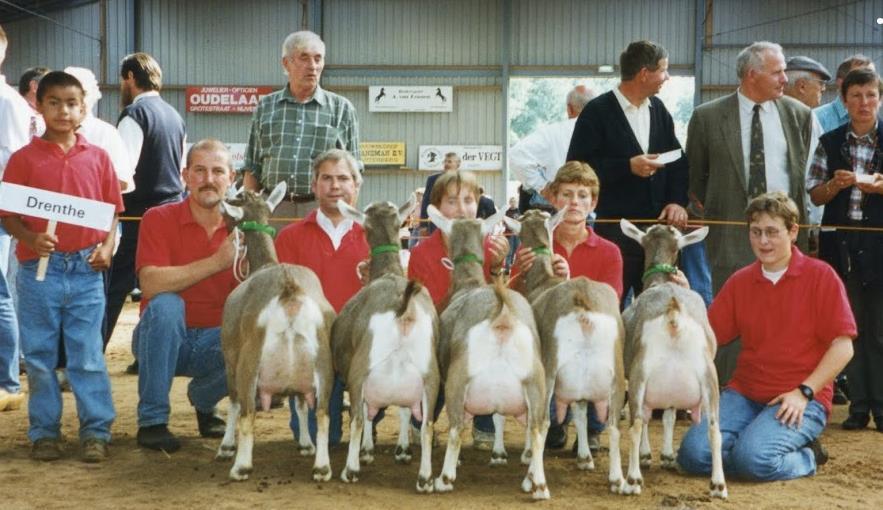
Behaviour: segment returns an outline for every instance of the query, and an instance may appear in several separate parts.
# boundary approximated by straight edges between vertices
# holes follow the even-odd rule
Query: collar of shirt
[[[343,220],[336,226],[334,226],[332,221],[319,209],[317,209],[315,218],[316,222],[329,237],[335,250],[339,249],[341,243],[343,238],[353,227],[354,223],[352,219],[347,218]]]
[[[587,227],[588,236],[585,240],[578,244],[574,248],[574,253],[577,247],[584,245],[591,248],[597,247],[599,243],[599,237],[591,227]],[[553,240],[553,245],[554,251],[562,253],[567,253],[563,246],[557,240]]]
[[[613,90],[615,96],[621,107],[624,112],[635,111],[639,111],[643,109],[649,109],[651,105],[649,98],[645,98],[637,107],[629,101],[619,89],[619,87],[615,87]]]
[[[746,112],[753,115],[753,108],[755,104],[759,104],[763,113],[770,113],[773,107],[773,103],[771,100],[765,101],[762,103],[757,103],[743,95],[740,88],[737,93],[740,109],[744,112]]]
[[[292,94],[288,85],[286,85],[282,91],[282,93],[279,98],[279,101],[285,101],[298,104],[307,104],[315,100],[319,105],[325,106],[328,101],[325,91],[318,84],[312,96],[306,101],[302,103],[294,98],[293,94]]]
[[[43,145],[45,149],[53,153],[59,157],[68,157],[80,152],[85,149],[87,145],[87,141],[81,134],[77,133],[76,135],[76,141],[73,147],[66,153],[64,153],[61,147],[56,143],[36,136],[32,139],[32,143],[39,145]]]
[[[151,91],[146,91],[141,93],[134,97],[132,102],[133,104],[139,101],[140,100],[150,97],[159,96],[159,92],[158,91],[150,90]]]
[[[791,257],[787,269],[778,281],[780,281],[787,278],[796,277],[803,273],[806,262],[806,257],[797,247],[792,245]],[[752,267],[752,271],[755,276],[754,280],[773,283],[765,275],[760,261],[755,261]]]
[[[876,145],[877,139],[876,141],[877,136],[878,122],[880,121],[875,121],[873,128],[867,133],[861,136],[856,135],[851,128],[847,131],[847,141],[851,141],[853,140],[857,143],[861,143],[869,145]]]

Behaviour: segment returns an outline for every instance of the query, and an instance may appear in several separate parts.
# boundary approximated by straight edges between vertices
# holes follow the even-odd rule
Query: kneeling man
[[[804,255],[794,245],[797,237],[799,212],[796,204],[782,192],[759,195],[750,202],[746,211],[750,245],[757,260],[729,277],[709,309],[709,319],[719,345],[725,345],[741,335],[743,346],[732,378],[720,396],[720,425],[724,471],[730,476],[759,481],[784,480],[811,475],[828,459],[818,440],[831,412],[833,379],[846,365],[852,356],[856,325],[842,282],[828,264]],[[678,453],[678,464],[690,474],[710,474],[711,455],[707,437],[707,418],[686,433]]]
[[[195,144],[188,153],[183,178],[189,194],[184,201],[153,207],[143,217],[139,235],[136,268],[143,296],[141,303],[141,318],[135,333],[135,347],[139,364],[138,444],[142,447],[173,452],[180,448],[180,441],[168,431],[169,393],[174,375],[192,376],[188,388],[188,398],[196,410],[199,432],[202,437],[222,437],[225,423],[214,415],[215,405],[227,394],[225,368],[220,343],[220,323],[225,300],[236,285],[232,270],[234,255],[232,236],[228,235],[219,206],[234,178],[230,154],[221,141],[206,139]]]

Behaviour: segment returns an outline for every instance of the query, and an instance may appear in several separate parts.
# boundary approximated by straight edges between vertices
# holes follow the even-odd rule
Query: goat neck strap
[[[372,257],[382,254],[389,253],[400,252],[400,246],[395,244],[385,244],[383,245],[379,245],[372,248],[370,253]]]
[[[537,255],[541,255],[552,256],[551,250],[546,246],[537,246],[532,249],[532,252]]]
[[[276,229],[266,224],[259,223],[255,221],[244,221],[237,226],[241,231],[245,232],[252,231],[261,232],[271,236],[272,237],[276,237]]]
[[[651,276],[655,274],[661,273],[666,274],[676,274],[678,270],[676,266],[669,264],[655,264],[649,268],[643,273],[642,280],[644,280]]]
[[[473,262],[483,266],[483,259],[472,253],[467,253],[454,258],[453,262],[455,266],[461,264],[465,262]]]

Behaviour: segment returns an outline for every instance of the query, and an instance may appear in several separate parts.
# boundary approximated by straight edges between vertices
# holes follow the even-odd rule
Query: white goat
[[[653,409],[666,409],[663,419],[664,439],[662,454],[663,467],[675,468],[676,462],[673,446],[674,409],[691,409],[693,422],[698,423],[703,410],[707,415],[712,462],[710,497],[727,498],[727,490],[722,467],[718,379],[713,361],[716,350],[716,339],[708,321],[704,301],[697,293],[668,281],[668,275],[676,271],[674,265],[679,249],[703,240],[709,231],[705,226],[684,236],[671,226],[654,225],[645,233],[623,218],[621,222],[622,231],[643,246],[645,253],[644,290],[623,314],[626,331],[625,366],[628,379],[631,445],[628,474],[624,491],[628,494],[640,494],[642,488],[641,457],[650,458],[647,424]]]
[[[608,284],[594,281],[582,276],[566,280],[554,275],[552,268],[552,234],[567,212],[564,208],[554,216],[535,210],[529,211],[518,220],[503,218],[509,228],[519,235],[523,246],[531,249],[537,257],[530,269],[521,276],[525,292],[532,305],[541,340],[546,381],[546,401],[550,404],[554,393],[558,423],[564,420],[568,404],[573,406],[578,446],[577,466],[581,469],[595,469],[587,439],[587,404],[594,403],[599,420],[607,422],[609,434],[609,489],[615,493],[622,493],[623,477],[619,444],[619,414],[624,402],[625,385],[622,356],[624,333],[617,294]]]
[[[284,181],[274,189],[266,203],[258,195],[245,191],[237,198],[221,204],[228,222],[244,231],[250,276],[230,294],[225,304],[222,322],[221,341],[226,367],[230,402],[225,434],[217,453],[218,458],[225,459],[237,455],[229,475],[232,480],[246,480],[252,470],[252,454],[254,438],[255,394],[259,395],[263,409],[268,411],[272,395],[293,395],[296,399],[296,410],[301,424],[298,442],[301,455],[315,454],[312,476],[315,481],[328,481],[332,476],[328,452],[329,415],[328,406],[333,380],[333,373],[330,349],[330,332],[335,313],[325,297],[315,272],[305,267],[278,263],[270,228],[265,225],[271,213],[285,195]],[[308,407],[315,407],[318,425],[317,437],[318,449],[314,446],[307,430]],[[236,436],[237,421],[239,425],[238,450]]]
[[[524,296],[505,288],[499,280],[493,287],[485,285],[482,263],[483,238],[503,216],[503,210],[485,220],[450,220],[443,217],[434,206],[429,207],[429,218],[446,235],[450,257],[454,265],[452,277],[450,303],[440,317],[441,331],[438,353],[440,369],[443,377],[449,427],[449,437],[442,473],[435,481],[435,490],[440,493],[453,490],[461,444],[460,433],[465,421],[477,415],[497,414],[517,417],[526,427],[532,442],[530,465],[520,488],[536,499],[550,498],[543,466],[543,447],[548,425],[545,395],[545,376],[541,360],[541,349],[532,311]]]
[[[332,350],[335,370],[345,382],[350,394],[351,404],[350,440],[346,466],[340,476],[344,482],[357,482],[360,470],[360,447],[363,425],[367,430],[378,411],[390,405],[400,406],[400,432],[396,461],[409,461],[411,457],[408,426],[411,413],[423,421],[421,432],[421,460],[417,483],[418,492],[433,492],[431,459],[433,416],[439,383],[436,349],[438,333],[438,318],[432,301],[426,289],[404,277],[399,257],[399,227],[415,206],[414,198],[398,210],[391,202],[370,204],[363,213],[339,200],[338,206],[343,215],[364,226],[372,252],[370,267],[371,282],[348,301],[335,321],[332,330]],[[369,431],[363,435],[368,447],[361,451],[361,458],[367,463],[373,462],[373,441]]]

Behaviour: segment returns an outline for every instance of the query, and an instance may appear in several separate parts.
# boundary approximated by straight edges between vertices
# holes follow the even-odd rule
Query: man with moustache
[[[143,447],[172,453],[180,448],[180,441],[168,431],[169,410],[169,393],[174,375],[192,376],[188,389],[188,398],[196,410],[199,433],[203,437],[222,437],[225,423],[214,415],[214,407],[227,393],[225,368],[220,342],[220,328],[223,305],[236,284],[232,270],[235,249],[232,242],[232,234],[228,235],[219,205],[235,177],[229,152],[221,141],[206,139],[195,144],[188,153],[186,166],[182,174],[189,193],[185,200],[157,206],[144,213],[139,234],[136,267],[143,295],[140,321],[136,329],[134,344],[139,362],[138,444]]]
[[[120,66],[120,89],[123,108],[117,127],[130,155],[130,161],[135,162],[134,191],[124,194],[125,216],[141,217],[151,207],[181,200],[183,189],[181,178],[184,146],[186,141],[184,122],[176,110],[161,98],[162,70],[154,58],[148,54],[139,52],[123,57]],[[126,298],[136,286],[135,260],[139,236],[139,221],[122,221],[122,235],[108,275],[106,315],[105,344],[109,341]]]

